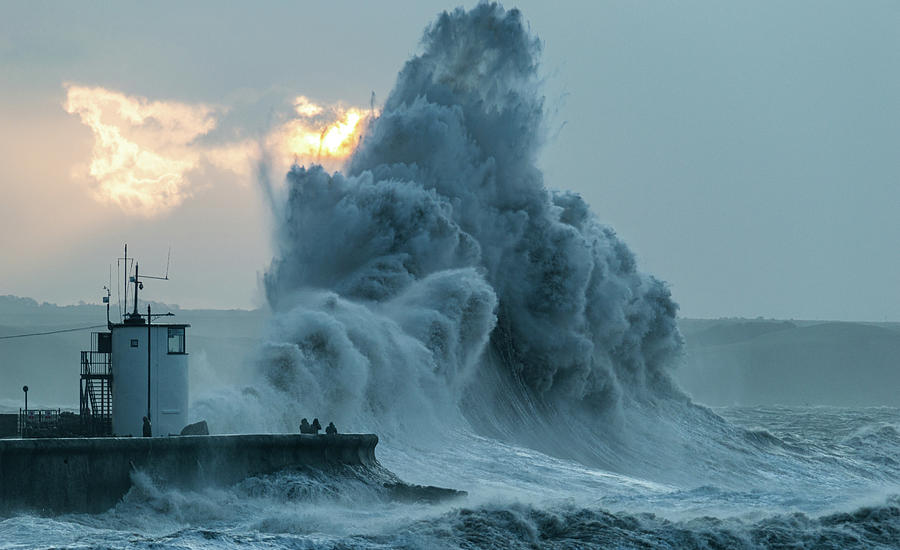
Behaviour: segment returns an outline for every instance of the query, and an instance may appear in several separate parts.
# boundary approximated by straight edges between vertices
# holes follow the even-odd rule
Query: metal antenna
[[[135,318],[139,316],[137,312],[138,304],[138,291],[144,289],[144,280],[148,279],[163,280],[168,280],[168,267],[169,261],[167,258],[167,266],[166,273],[164,277],[145,275],[139,275],[139,269],[137,264],[135,264],[135,275],[130,279],[134,284],[134,311],[131,318]],[[149,325],[150,320],[149,313],[147,320]],[[148,309],[149,307],[149,300],[148,302]]]
[[[111,324],[109,314],[110,309],[111,287],[111,264],[109,264],[109,278],[108,285],[103,287],[106,291],[106,295],[105,299],[107,312],[107,326],[109,330]]]
[[[122,316],[122,304],[121,287],[117,284],[117,300],[119,312],[120,321]],[[120,261],[117,257],[117,281],[118,281],[121,275],[120,265]]]
[[[129,266],[127,260],[127,243],[125,243],[124,248],[125,252],[124,257],[124,263],[125,275],[123,283],[124,291],[124,299],[125,307],[127,310],[128,296],[128,280],[130,273]]]
[[[111,291],[109,286],[104,286],[103,288],[106,292],[106,296],[103,297],[103,301],[106,305],[107,323],[107,329],[112,329],[112,324],[110,318],[110,301]],[[111,271],[111,265],[110,268]]]
[[[139,279],[139,264],[135,263],[135,274],[132,278],[135,286],[134,293],[134,310],[131,317],[136,318],[138,315],[137,309],[138,305],[138,300],[139,288],[143,288],[143,283]]]
[[[124,257],[117,258],[117,277],[121,275],[120,266],[123,266],[125,273],[123,278],[122,276],[123,283],[122,287],[117,286],[117,293],[119,305],[120,318],[124,317],[128,307],[128,286],[130,279],[131,267],[128,262],[129,259],[127,255],[127,243],[124,244]],[[124,290],[124,299],[119,291],[119,290]]]
[[[167,258],[166,268],[165,273],[164,280],[168,280],[168,275],[170,263],[171,251],[171,244],[168,249]]]

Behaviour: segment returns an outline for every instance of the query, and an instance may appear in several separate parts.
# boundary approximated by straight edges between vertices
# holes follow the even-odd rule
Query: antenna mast
[[[123,264],[124,266],[125,274],[123,282],[124,296],[124,309],[127,313],[128,293],[127,295],[128,287],[128,278],[130,274],[130,269],[128,264],[127,251],[127,243],[125,243],[124,248],[125,251]]]
[[[135,263],[135,274],[133,280],[135,286],[134,295],[134,309],[132,315],[133,317],[137,317],[139,315],[137,310],[138,306],[138,290],[144,286],[139,280],[139,263]]]
[[[144,288],[143,279],[168,280],[168,268],[169,261],[167,258],[167,265],[165,277],[152,276],[146,275],[141,276],[139,270],[139,263],[135,261],[134,275],[127,279],[125,285],[126,294],[125,305],[127,311],[128,303],[127,289],[129,282],[134,284],[133,297],[133,309],[131,313],[126,313],[124,321],[127,324],[143,324],[144,320],[142,319],[143,315],[138,312],[139,300],[139,291]],[[127,267],[127,244],[125,248],[126,254],[124,259]],[[148,316],[147,321],[149,325],[150,320]]]
[[[164,280],[168,280],[168,274],[170,265],[171,249],[171,244],[168,249],[167,256],[167,260],[165,273]]]

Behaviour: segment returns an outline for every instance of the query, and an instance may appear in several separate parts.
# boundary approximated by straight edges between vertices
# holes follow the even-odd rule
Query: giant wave
[[[406,63],[379,117],[373,120],[343,172],[328,174],[320,167],[294,166],[286,177],[285,208],[277,210],[277,257],[265,277],[266,294],[275,317],[259,368],[269,387],[253,389],[260,402],[280,404],[285,428],[309,410],[345,426],[375,428],[388,437],[404,434],[421,438],[443,427],[463,423],[481,433],[551,449],[567,449],[584,460],[600,459],[613,434],[626,422],[623,411],[662,399],[688,403],[666,372],[678,361],[683,344],[675,322],[676,307],[664,282],[638,270],[633,254],[611,228],[601,223],[577,194],[549,190],[536,163],[544,134],[539,72],[540,41],[529,33],[520,12],[484,3],[469,11],[444,12],[425,34],[422,53]]]
[[[681,359],[684,344],[676,325],[677,307],[664,283],[640,270],[629,247],[574,193],[550,190],[536,162],[545,137],[539,71],[540,41],[530,33],[519,12],[492,4],[442,14],[424,35],[422,52],[405,64],[388,99],[342,171],[329,174],[320,167],[294,166],[286,176],[282,207],[274,208],[277,256],[264,277],[272,317],[261,359],[252,366],[261,382],[195,403],[195,411],[223,431],[294,431],[298,418],[315,415],[336,422],[344,431],[377,431],[383,438],[378,457],[404,480],[457,486],[472,493],[468,507],[410,512],[399,526],[379,515],[379,534],[357,537],[350,527],[335,536],[353,546],[403,545],[500,546],[617,544],[622,546],[753,547],[794,543],[800,546],[888,546],[898,528],[896,494],[900,465],[870,447],[872,438],[894,450],[900,447],[892,427],[867,431],[881,422],[867,413],[860,417],[861,432],[845,442],[793,433],[817,425],[812,417],[789,429],[769,431],[778,415],[756,418],[757,411],[740,411],[728,419],[691,401],[672,381],[671,372]],[[822,422],[830,430],[857,419],[841,412]],[[299,483],[292,473],[263,482],[263,486]],[[359,510],[341,508],[341,513],[358,519]],[[365,500],[382,498],[376,486]]]

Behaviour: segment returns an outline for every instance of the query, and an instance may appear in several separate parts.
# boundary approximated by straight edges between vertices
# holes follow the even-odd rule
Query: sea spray
[[[691,401],[674,386],[669,373],[682,354],[682,340],[676,325],[677,307],[664,283],[638,270],[634,255],[610,227],[601,224],[578,194],[550,191],[535,163],[544,136],[538,65],[541,43],[528,32],[518,11],[483,3],[473,9],[442,14],[423,36],[423,52],[406,63],[379,116],[368,123],[364,136],[342,172],[326,173],[320,166],[294,166],[285,178],[283,206],[274,210],[276,257],[265,276],[265,291],[274,315],[256,366],[257,383],[195,403],[195,410],[226,431],[295,431],[301,417],[335,421],[341,431],[375,431],[386,442],[433,448],[445,447],[447,431],[462,429],[614,471],[666,481],[713,479],[732,484],[731,473],[713,466],[745,443],[743,433]],[[745,468],[765,469],[765,458],[751,450],[739,460]]]
[[[406,63],[386,103],[342,173],[326,174],[322,168],[295,166],[287,176],[287,203],[278,227],[277,257],[265,277],[267,297],[274,312],[273,327],[261,369],[272,386],[303,408],[352,426],[374,424],[389,432],[425,431],[458,420],[462,402],[466,417],[503,423],[503,414],[483,413],[494,405],[465,401],[472,392],[493,401],[485,386],[494,382],[520,386],[521,400],[534,404],[535,414],[562,408],[568,413],[611,414],[625,401],[678,395],[666,372],[679,355],[682,342],[675,323],[676,307],[664,283],[637,270],[634,256],[611,228],[600,223],[577,194],[549,192],[535,163],[544,136],[538,65],[541,43],[529,33],[519,11],[482,3],[470,11],[443,13],[424,35],[423,52]]]

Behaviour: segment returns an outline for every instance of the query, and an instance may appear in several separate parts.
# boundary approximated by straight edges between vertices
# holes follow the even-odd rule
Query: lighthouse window
[[[168,330],[168,354],[185,354],[185,329],[182,327],[173,328],[171,326]]]

